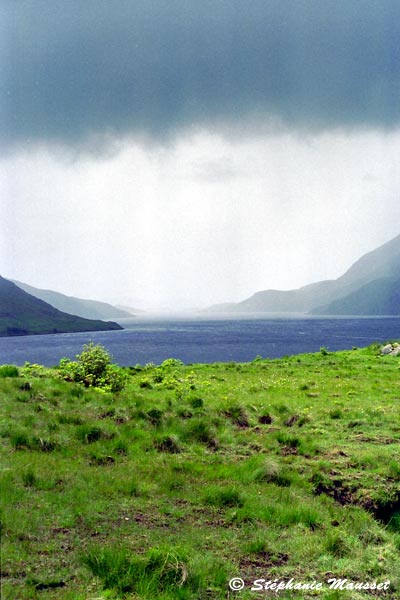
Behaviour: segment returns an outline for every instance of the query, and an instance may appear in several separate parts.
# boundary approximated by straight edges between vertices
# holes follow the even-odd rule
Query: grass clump
[[[161,425],[162,420],[163,416],[163,411],[157,408],[152,408],[145,415],[147,420],[153,425],[157,427]]]
[[[289,487],[292,483],[295,477],[291,473],[276,462],[267,459],[262,465],[255,469],[252,475],[253,482],[264,482],[276,484],[277,486],[284,487]]]
[[[30,467],[25,471],[23,472],[21,477],[23,482],[24,486],[29,487],[34,487],[37,483],[37,478],[32,468]]]
[[[248,414],[246,409],[243,405],[239,404],[233,404],[224,409],[224,414],[231,420],[234,425],[241,427],[249,427],[249,419]]]
[[[171,454],[179,454],[182,450],[178,440],[177,436],[171,435],[165,435],[167,436],[162,436],[154,441],[154,446],[159,452],[163,452]]]
[[[229,507],[242,507],[245,501],[243,495],[235,488],[212,488],[205,493],[204,498],[204,503],[210,505],[222,508]]]
[[[350,542],[347,538],[345,532],[341,531],[342,532],[330,532],[327,536],[325,545],[325,549],[331,554],[338,557],[343,557],[347,555],[351,552],[351,546]]]
[[[190,399],[189,402],[192,408],[195,409],[203,408],[204,404],[204,402],[202,398],[198,397],[194,397]]]
[[[45,437],[39,436],[29,436],[26,432],[22,431],[18,431],[10,434],[10,443],[12,447],[16,450],[35,450],[45,452],[52,452],[60,447],[59,443],[54,440]]]
[[[3,365],[1,366],[0,367],[0,377],[3,378],[14,378],[19,376],[19,371],[17,367],[13,365]]]
[[[187,558],[185,554],[170,548],[152,548],[143,556],[134,555],[126,548],[118,547],[102,548],[94,547],[87,550],[82,557],[83,564],[89,568],[92,574],[100,578],[104,589],[114,590],[124,594],[134,592],[141,594],[145,597],[156,597],[157,593],[169,592],[179,594],[175,597],[189,598],[189,595],[182,595],[180,591],[196,592],[199,588],[199,578],[190,572]]]
[[[18,431],[10,434],[10,441],[11,445],[15,450],[28,449],[32,447],[30,439],[27,433],[22,431]]]
[[[213,446],[217,445],[215,434],[215,429],[210,423],[208,419],[204,418],[192,418],[186,425],[184,432],[184,436],[185,440],[194,442],[193,441],[208,445]]]
[[[76,436],[79,441],[85,444],[90,444],[99,440],[106,437],[104,431],[99,427],[95,425],[83,424],[76,427]]]
[[[290,448],[295,449],[299,448],[300,444],[301,444],[301,440],[298,436],[294,436],[286,433],[284,432],[278,432],[276,436],[277,441],[283,446],[289,447]]]

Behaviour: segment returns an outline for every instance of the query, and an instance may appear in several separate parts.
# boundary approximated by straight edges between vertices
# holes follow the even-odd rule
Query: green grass
[[[114,393],[62,380],[57,370],[34,365],[0,367],[0,442],[2,455],[0,481],[2,544],[2,599],[87,600],[91,598],[143,600],[205,600],[258,598],[248,584],[259,578],[325,583],[323,591],[279,592],[278,598],[320,598],[344,600],[372,597],[366,592],[329,590],[326,583],[330,576],[357,582],[391,581],[390,589],[379,597],[400,598],[400,358],[380,356],[376,346],[366,349],[295,356],[272,361],[259,359],[247,364],[182,365],[178,360],[124,370],[127,378],[124,390]],[[229,592],[228,579],[241,576],[247,584],[245,591]]]

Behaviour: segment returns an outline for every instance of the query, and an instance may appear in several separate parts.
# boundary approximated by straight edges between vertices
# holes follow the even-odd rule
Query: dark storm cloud
[[[192,125],[226,126],[276,120],[290,127],[320,129],[338,126],[391,128],[400,122],[400,2],[386,0],[85,0],[3,0],[1,12],[2,65],[1,136],[4,144],[54,141],[74,144],[109,135],[141,134],[160,139]]]

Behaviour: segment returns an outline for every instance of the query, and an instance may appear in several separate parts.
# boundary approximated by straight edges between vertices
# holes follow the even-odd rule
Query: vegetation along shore
[[[63,360],[56,369],[33,365],[0,367],[1,439],[2,599],[95,599],[186,600],[273,597],[275,592],[250,591],[255,579],[323,583],[301,590],[281,588],[278,598],[319,598],[349,600],[371,597],[400,598],[400,357],[382,353],[379,346],[332,353],[327,350],[275,360],[256,359],[252,362],[186,365],[172,358],[161,364],[121,368],[112,364],[106,349],[87,345],[76,361]],[[330,588],[327,582],[333,578],[354,582],[391,583],[379,589]],[[232,591],[228,582],[235,577],[243,579],[244,590]]]

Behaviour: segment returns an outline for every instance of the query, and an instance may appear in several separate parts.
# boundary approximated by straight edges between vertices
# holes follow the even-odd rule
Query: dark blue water
[[[291,319],[263,319],[151,320],[140,319],[124,323],[126,329],[119,331],[31,336],[0,338],[0,364],[11,363],[21,366],[25,361],[47,365],[56,365],[62,357],[74,358],[82,350],[82,345],[91,341],[104,345],[118,364],[126,366],[151,362],[157,364],[170,357],[179,358],[186,363],[205,362],[251,361],[257,356],[272,358],[301,353],[318,351],[323,345],[331,351],[365,346],[375,341],[383,342],[389,339],[400,339],[400,318],[346,318],[334,319],[295,318]]]

